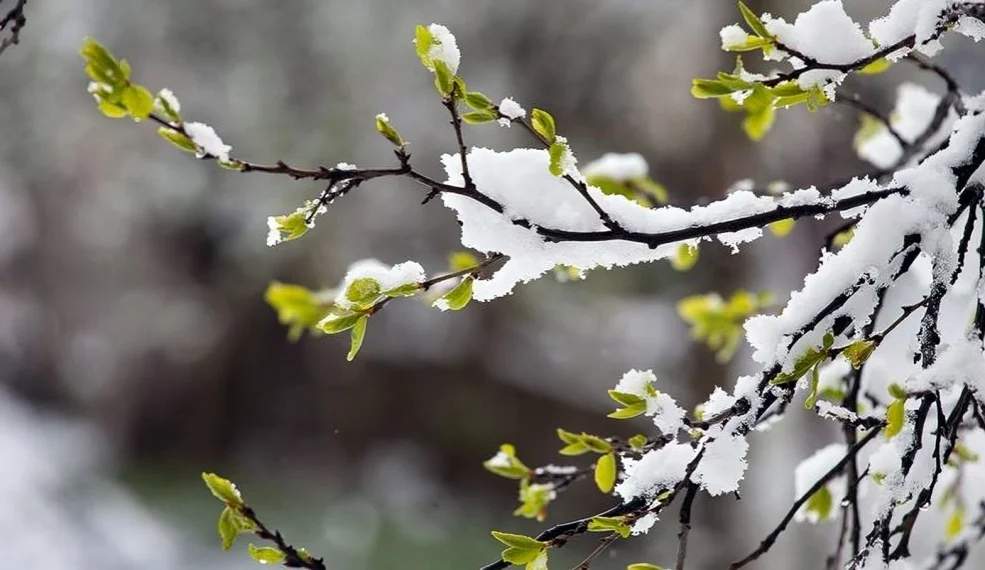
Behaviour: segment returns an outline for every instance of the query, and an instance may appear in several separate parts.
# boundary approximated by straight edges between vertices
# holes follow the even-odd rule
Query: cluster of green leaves
[[[742,290],[733,293],[726,302],[716,293],[690,296],[681,300],[677,306],[679,316],[690,325],[692,338],[703,341],[712,349],[716,351],[716,359],[720,362],[726,362],[734,355],[742,338],[742,324],[749,317],[761,311],[772,302],[772,295],[766,292],[755,294]]]
[[[259,530],[259,526],[249,513],[248,508],[236,486],[230,481],[213,473],[202,473],[202,477],[206,485],[212,494],[223,503],[224,507],[219,516],[217,526],[223,549],[228,550],[232,547],[237,537],[241,534],[253,533]],[[286,553],[277,548],[267,547],[259,547],[251,543],[248,546],[248,553],[253,559],[262,564],[280,564],[286,561]],[[304,549],[297,549],[297,554],[302,557],[311,557]]]
[[[275,280],[269,284],[264,296],[265,300],[277,313],[279,322],[288,327],[288,337],[292,342],[298,340],[305,331],[314,332],[320,332],[316,325],[328,316],[333,308],[336,292],[332,290],[314,291],[300,285],[282,283]]]
[[[547,570],[547,563],[548,559],[547,550],[549,544],[524,535],[514,534],[492,531],[493,537],[507,547],[500,553],[503,560],[515,565],[525,565],[525,570]]]
[[[614,487],[618,471],[616,453],[611,443],[600,437],[585,433],[577,434],[558,428],[557,432],[558,436],[566,445],[558,452],[562,455],[569,456],[576,456],[591,452],[601,455],[595,464],[594,477],[596,485],[602,493],[611,493]]]
[[[85,72],[93,80],[89,90],[96,100],[99,110],[108,117],[113,118],[131,117],[135,120],[147,119],[155,108],[155,98],[147,88],[130,81],[131,65],[125,60],[119,60],[103,45],[91,38],[86,37],[80,52],[86,63]]]
[[[553,484],[532,483],[534,472],[517,457],[514,446],[504,443],[495,457],[483,462],[483,467],[494,474],[510,479],[519,480],[520,484],[518,498],[521,505],[514,511],[513,515],[541,521],[547,517],[547,508],[555,496]]]

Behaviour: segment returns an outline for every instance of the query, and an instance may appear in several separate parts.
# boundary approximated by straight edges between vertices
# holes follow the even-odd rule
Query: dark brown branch
[[[840,474],[846,465],[861,449],[881,432],[881,427],[872,430],[847,451],[845,456],[822,476],[800,497],[795,502],[774,530],[763,540],[758,548],[744,558],[730,565],[731,570],[741,568],[754,561],[770,550],[777,539],[794,517],[799,509],[817,492],[836,476]]]
[[[18,44],[20,40],[20,34],[26,23],[26,18],[24,11],[26,6],[27,0],[18,0],[15,4],[0,21],[0,31],[6,30],[9,27],[11,33],[0,42],[0,54],[7,50],[10,46]]]
[[[691,529],[691,513],[694,500],[698,490],[698,486],[693,483],[689,483],[681,506],[679,519],[680,525],[680,530],[678,534],[679,543],[675,570],[684,570],[687,552],[687,545],[689,533]]]
[[[327,570],[323,560],[304,553],[299,549],[286,542],[280,532],[276,530],[272,531],[259,520],[252,508],[246,504],[239,508],[241,513],[255,525],[254,533],[260,538],[272,542],[285,556],[283,566],[290,568],[304,568],[310,570]]]

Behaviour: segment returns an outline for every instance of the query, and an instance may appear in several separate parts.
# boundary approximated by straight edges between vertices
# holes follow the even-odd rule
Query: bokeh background
[[[390,165],[390,147],[373,129],[374,114],[386,112],[411,146],[418,168],[439,175],[438,155],[454,148],[444,112],[410,44],[415,23],[443,22],[456,33],[463,53],[461,72],[473,89],[551,110],[583,163],[606,151],[640,151],[680,205],[715,199],[739,179],[821,185],[866,170],[850,148],[858,116],[846,107],[781,112],[773,133],[756,145],[745,139],[737,117],[689,96],[690,80],[734,65],[718,48],[720,26],[739,20],[732,0],[467,0],[31,0],[21,43],[0,56],[0,508],[3,568],[168,570],[254,567],[243,549],[220,553],[214,523],[218,508],[198,477],[206,469],[236,480],[265,521],[327,559],[334,570],[474,568],[498,556],[490,528],[533,534],[543,525],[512,517],[516,486],[480,468],[501,442],[513,442],[527,464],[558,462],[555,427],[621,435],[646,428],[606,420],[606,391],[628,368],[654,369],[663,388],[691,407],[718,385],[727,386],[750,365],[742,350],[729,366],[718,365],[709,349],[691,342],[673,307],[682,296],[709,291],[774,290],[781,300],[814,267],[827,223],[802,222],[783,241],[768,236],[735,255],[720,246],[703,247],[698,267],[683,275],[662,264],[594,274],[577,284],[542,279],[499,301],[445,314],[410,301],[394,302],[374,320],[357,362],[345,363],[346,339],[308,337],[292,345],[261,295],[271,279],[330,287],[356,259],[416,260],[432,271],[443,269],[448,252],[458,249],[455,216],[436,202],[421,207],[422,190],[401,180],[368,184],[336,204],[305,239],[267,249],[265,216],[291,211],[320,187],[280,177],[229,172],[174,150],[148,126],[103,118],[92,104],[77,49],[91,35],[131,62],[138,82],[176,92],[187,118],[212,124],[242,159],[268,163]],[[794,410],[782,430],[755,435],[742,499],[698,500],[690,568],[720,568],[755,546],[793,499],[793,466],[836,435],[832,426]],[[645,538],[614,546],[594,567],[619,568],[636,561],[672,564],[678,531],[672,509]],[[788,531],[760,568],[795,568],[806,558],[820,561],[833,543],[833,524]],[[935,79],[901,66],[883,75],[849,82],[846,87],[888,111],[898,82],[912,79],[939,91]],[[562,495],[547,523],[592,513],[611,502],[585,484]],[[943,60],[971,92],[983,83],[968,42],[952,40]],[[488,126],[466,131],[469,143],[507,149],[527,142],[518,131]],[[554,568],[572,567],[594,544],[581,539],[556,554]],[[792,17],[806,2],[749,0],[752,8]],[[848,1],[849,12],[863,22],[884,13],[887,2]]]

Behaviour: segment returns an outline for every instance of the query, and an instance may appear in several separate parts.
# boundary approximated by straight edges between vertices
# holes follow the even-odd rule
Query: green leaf
[[[818,388],[820,376],[819,371],[820,364],[818,363],[813,367],[812,372],[811,384],[810,386],[811,390],[805,401],[805,408],[810,410],[815,406],[818,394]]]
[[[769,33],[764,24],[756,14],[751,10],[740,0],[738,6],[743,18],[749,27],[761,38],[772,38],[772,35]]]
[[[848,362],[856,369],[860,369],[875,350],[876,346],[874,342],[866,340],[861,340],[854,342],[844,349],[842,353]]]
[[[806,374],[814,367],[827,358],[828,354],[828,348],[830,348],[829,340],[826,335],[824,342],[825,347],[820,349],[813,347],[807,350],[805,354],[796,360],[792,371],[779,374],[770,381],[771,385],[780,385],[797,381]],[[830,340],[833,342],[833,335]]]
[[[905,399],[896,399],[888,406],[886,414],[886,426],[883,433],[888,440],[900,433],[903,427],[905,418]]]
[[[462,114],[461,117],[464,122],[475,125],[488,123],[497,120],[498,116],[497,112],[491,108],[482,110],[467,112]]]
[[[291,241],[304,236],[310,229],[307,223],[305,211],[296,211],[290,214],[273,217],[274,223],[277,230],[281,234],[281,241]]]
[[[636,451],[642,451],[645,447],[649,439],[644,435],[638,434],[628,438],[627,443]]]
[[[189,138],[180,132],[170,128],[162,126],[157,129],[158,134],[166,140],[178,148],[187,152],[197,153],[197,147]]]
[[[530,484],[526,477],[521,480],[520,487],[519,498],[521,505],[513,513],[514,515],[543,521],[546,517],[547,507],[555,495],[554,484]]]
[[[897,399],[906,399],[908,396],[907,390],[897,383],[892,383],[888,389],[890,395]]]
[[[403,147],[405,144],[400,134],[390,123],[385,114],[381,114],[376,115],[375,122],[377,131],[381,134],[393,145],[399,147]]]
[[[482,93],[473,91],[465,94],[464,100],[467,105],[473,109],[481,111],[484,110],[489,110],[493,109],[493,102],[486,96]],[[496,115],[494,109],[492,114]]]
[[[607,417],[613,419],[630,419],[636,417],[645,413],[647,405],[645,401],[641,401],[616,410],[608,414]]]
[[[853,139],[853,147],[856,151],[867,142],[887,130],[885,123],[880,119],[867,113],[860,113],[859,118],[859,128],[856,132]]]
[[[773,40],[766,38],[762,38],[750,35],[748,35],[743,42],[727,46],[726,51],[731,52],[746,52],[769,48],[773,46],[774,44]]]
[[[662,567],[647,563],[635,563],[627,566],[627,570],[664,570]]]
[[[351,329],[350,349],[347,355],[347,361],[352,361],[358,353],[363,343],[367,326],[368,316],[362,315]]]
[[[548,554],[546,549],[539,552],[535,558],[526,564],[525,570],[548,570]]]
[[[558,453],[565,456],[577,456],[591,451],[583,442],[579,441],[574,443],[569,444],[562,448]]]
[[[505,533],[497,531],[492,531],[491,534],[497,540],[508,547],[523,550],[533,550],[538,551],[544,548],[546,544],[535,539],[524,535]]]
[[[748,137],[753,141],[761,141],[771,129],[775,120],[775,109],[768,107],[754,112],[750,112],[743,121],[742,126]]]
[[[416,52],[425,68],[431,70],[435,69],[430,55],[430,51],[434,41],[433,37],[428,28],[422,25],[417,25],[415,31],[415,38],[414,42],[416,46]]]
[[[158,93],[154,102],[156,108],[160,109],[167,119],[176,122],[180,122],[180,114],[177,109],[173,108],[168,98],[161,94],[165,91],[163,90]]]
[[[234,520],[235,512],[231,507],[225,507],[218,518],[217,529],[220,536],[223,550],[229,550],[233,544],[239,532]]]
[[[616,481],[617,469],[616,459],[614,453],[609,453],[600,457],[596,464],[594,478],[596,485],[602,493],[608,494],[612,492]]]
[[[674,256],[671,259],[671,264],[674,269],[681,272],[687,271],[695,266],[699,258],[699,246],[687,243],[683,243],[678,246]]]
[[[558,436],[564,443],[569,444],[577,443],[579,441],[579,437],[576,433],[569,432],[561,428],[557,428],[557,432]]]
[[[566,144],[561,142],[553,142],[549,148],[549,155],[550,159],[549,170],[553,176],[558,177],[563,174],[563,168],[562,161],[566,152],[569,150]]]
[[[512,564],[520,565],[527,564],[535,560],[541,552],[540,550],[527,549],[523,549],[512,547],[502,550],[501,556],[503,560]]]
[[[441,297],[438,301],[443,301],[445,308],[452,310],[461,310],[469,303],[472,298],[472,294],[474,278],[471,276],[467,276],[457,285],[450,291]]]
[[[416,295],[421,289],[420,284],[416,283],[407,283],[382,292],[382,295],[389,297],[408,297]]]
[[[531,120],[534,130],[550,144],[554,144],[556,137],[556,128],[554,119],[548,112],[540,109],[534,108],[531,112]]]
[[[615,390],[608,390],[608,394],[614,401],[625,406],[628,406],[641,403],[645,403],[645,400],[641,397],[631,393],[620,392]]]
[[[880,74],[888,70],[893,65],[890,61],[884,57],[875,60],[858,70],[858,73],[862,75],[875,75]]]
[[[319,330],[327,334],[334,334],[348,330],[354,327],[364,315],[357,313],[339,313],[335,314],[331,314],[316,325]]]
[[[351,282],[345,292],[345,297],[350,303],[361,307],[374,302],[381,296],[381,286],[378,280],[368,277],[362,277],[356,279]]]
[[[511,479],[526,480],[530,473],[530,469],[521,461],[516,456],[515,448],[511,445],[507,444],[502,444],[496,456],[482,463],[483,467],[494,474]]]
[[[955,509],[947,521],[945,529],[945,540],[952,540],[960,534],[964,527],[964,509],[960,508]]]
[[[122,91],[122,102],[131,115],[136,119],[146,119],[153,110],[154,104],[154,97],[147,88],[140,85],[131,84]]]
[[[727,86],[722,81],[709,79],[696,78],[692,80],[691,92],[692,96],[699,99],[718,98],[728,95],[740,89],[734,89]]]
[[[834,505],[833,495],[826,485],[820,489],[810,497],[804,507],[806,511],[816,513],[819,521],[827,520],[830,516]]]
[[[612,449],[612,444],[597,436],[583,433],[579,437],[579,441],[585,445],[591,451],[602,454],[610,452]]]
[[[628,538],[631,532],[631,528],[626,523],[623,517],[613,517],[595,516],[589,522],[588,531],[593,532],[616,532],[624,538]]]
[[[123,107],[104,99],[97,104],[98,109],[106,116],[110,118],[122,118],[128,116],[127,110]]]
[[[210,491],[213,495],[227,505],[237,506],[241,506],[243,502],[240,492],[232,482],[213,473],[202,472],[202,476],[203,480]]]
[[[445,97],[450,97],[453,92],[455,84],[453,75],[446,64],[442,61],[434,61],[435,81],[435,86],[439,93]]]
[[[278,549],[270,547],[258,547],[250,542],[248,549],[249,555],[256,561],[262,564],[280,564],[286,559],[286,555]]]
[[[461,271],[475,267],[481,262],[479,260],[475,255],[470,252],[464,251],[459,251],[451,254],[448,261],[450,271],[455,272]]]
[[[269,284],[264,296],[265,301],[277,312],[279,322],[289,327],[289,340],[296,341],[305,331],[314,327],[331,312],[333,305],[332,301],[322,299],[324,293],[318,294],[302,286],[282,283],[274,281]],[[333,291],[330,297],[334,297]]]
[[[768,227],[771,233],[777,237],[784,237],[792,231],[795,225],[795,220],[792,218],[789,218],[770,223]]]

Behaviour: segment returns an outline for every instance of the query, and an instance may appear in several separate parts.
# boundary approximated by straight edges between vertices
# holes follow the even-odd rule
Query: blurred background
[[[346,364],[347,338],[306,338],[292,345],[261,296],[271,279],[319,287],[336,285],[350,262],[370,256],[391,264],[413,258],[435,273],[458,246],[455,217],[408,182],[386,181],[365,185],[335,205],[304,240],[266,248],[266,216],[290,211],[321,190],[316,184],[224,170],[176,151],[146,126],[106,119],[94,108],[77,50],[89,35],[132,63],[136,82],[176,92],[186,118],[211,124],[242,159],[263,163],[391,165],[390,146],[375,132],[373,116],[385,111],[411,146],[417,168],[440,177],[439,155],[454,149],[445,114],[411,44],[415,23],[444,22],[457,36],[463,55],[460,73],[475,90],[550,110],[583,164],[606,151],[641,152],[678,205],[713,200],[740,179],[822,185],[865,170],[850,147],[858,116],[846,107],[781,112],[773,132],[757,145],[746,140],[736,116],[689,95],[690,79],[734,66],[719,49],[718,29],[740,19],[732,0],[511,0],[210,0],[31,0],[20,44],[0,56],[0,508],[4,569],[228,569],[254,567],[243,548],[222,554],[214,526],[219,507],[201,484],[200,471],[215,471],[235,480],[267,523],[326,559],[333,570],[476,568],[499,555],[489,529],[535,534],[544,524],[509,516],[516,505],[516,484],[484,472],[480,463],[509,441],[530,466],[560,461],[555,428],[630,435],[647,425],[609,421],[606,391],[630,368],[654,369],[663,388],[691,407],[718,385],[728,387],[750,364],[742,349],[729,366],[718,365],[709,349],[690,341],[674,304],[692,293],[771,289],[781,301],[815,265],[828,223],[803,221],[783,241],[769,236],[733,255],[723,246],[703,246],[697,268],[680,275],[664,264],[592,274],[583,282],[539,281],[491,304],[474,304],[462,313],[441,313],[410,300],[392,303],[373,322],[358,361]],[[794,410],[784,429],[754,436],[743,498],[698,499],[689,568],[721,568],[754,547],[793,501],[793,466],[837,435],[832,426]],[[677,543],[676,507],[642,539],[615,545],[593,568],[623,568],[632,561],[671,565]],[[837,524],[789,530],[759,568],[792,568],[805,559],[823,561]],[[847,88],[888,111],[898,82],[913,79],[939,92],[937,81],[900,64],[884,75],[849,82]],[[545,525],[588,514],[612,503],[586,483],[561,495]],[[968,43],[952,39],[942,60],[971,92],[984,83]],[[506,149],[527,143],[520,132],[486,125],[466,131],[468,143]],[[595,545],[589,538],[553,554],[552,568],[572,567]],[[807,2],[749,0],[750,7],[792,18]],[[885,13],[886,2],[858,1],[845,4],[862,23]]]

